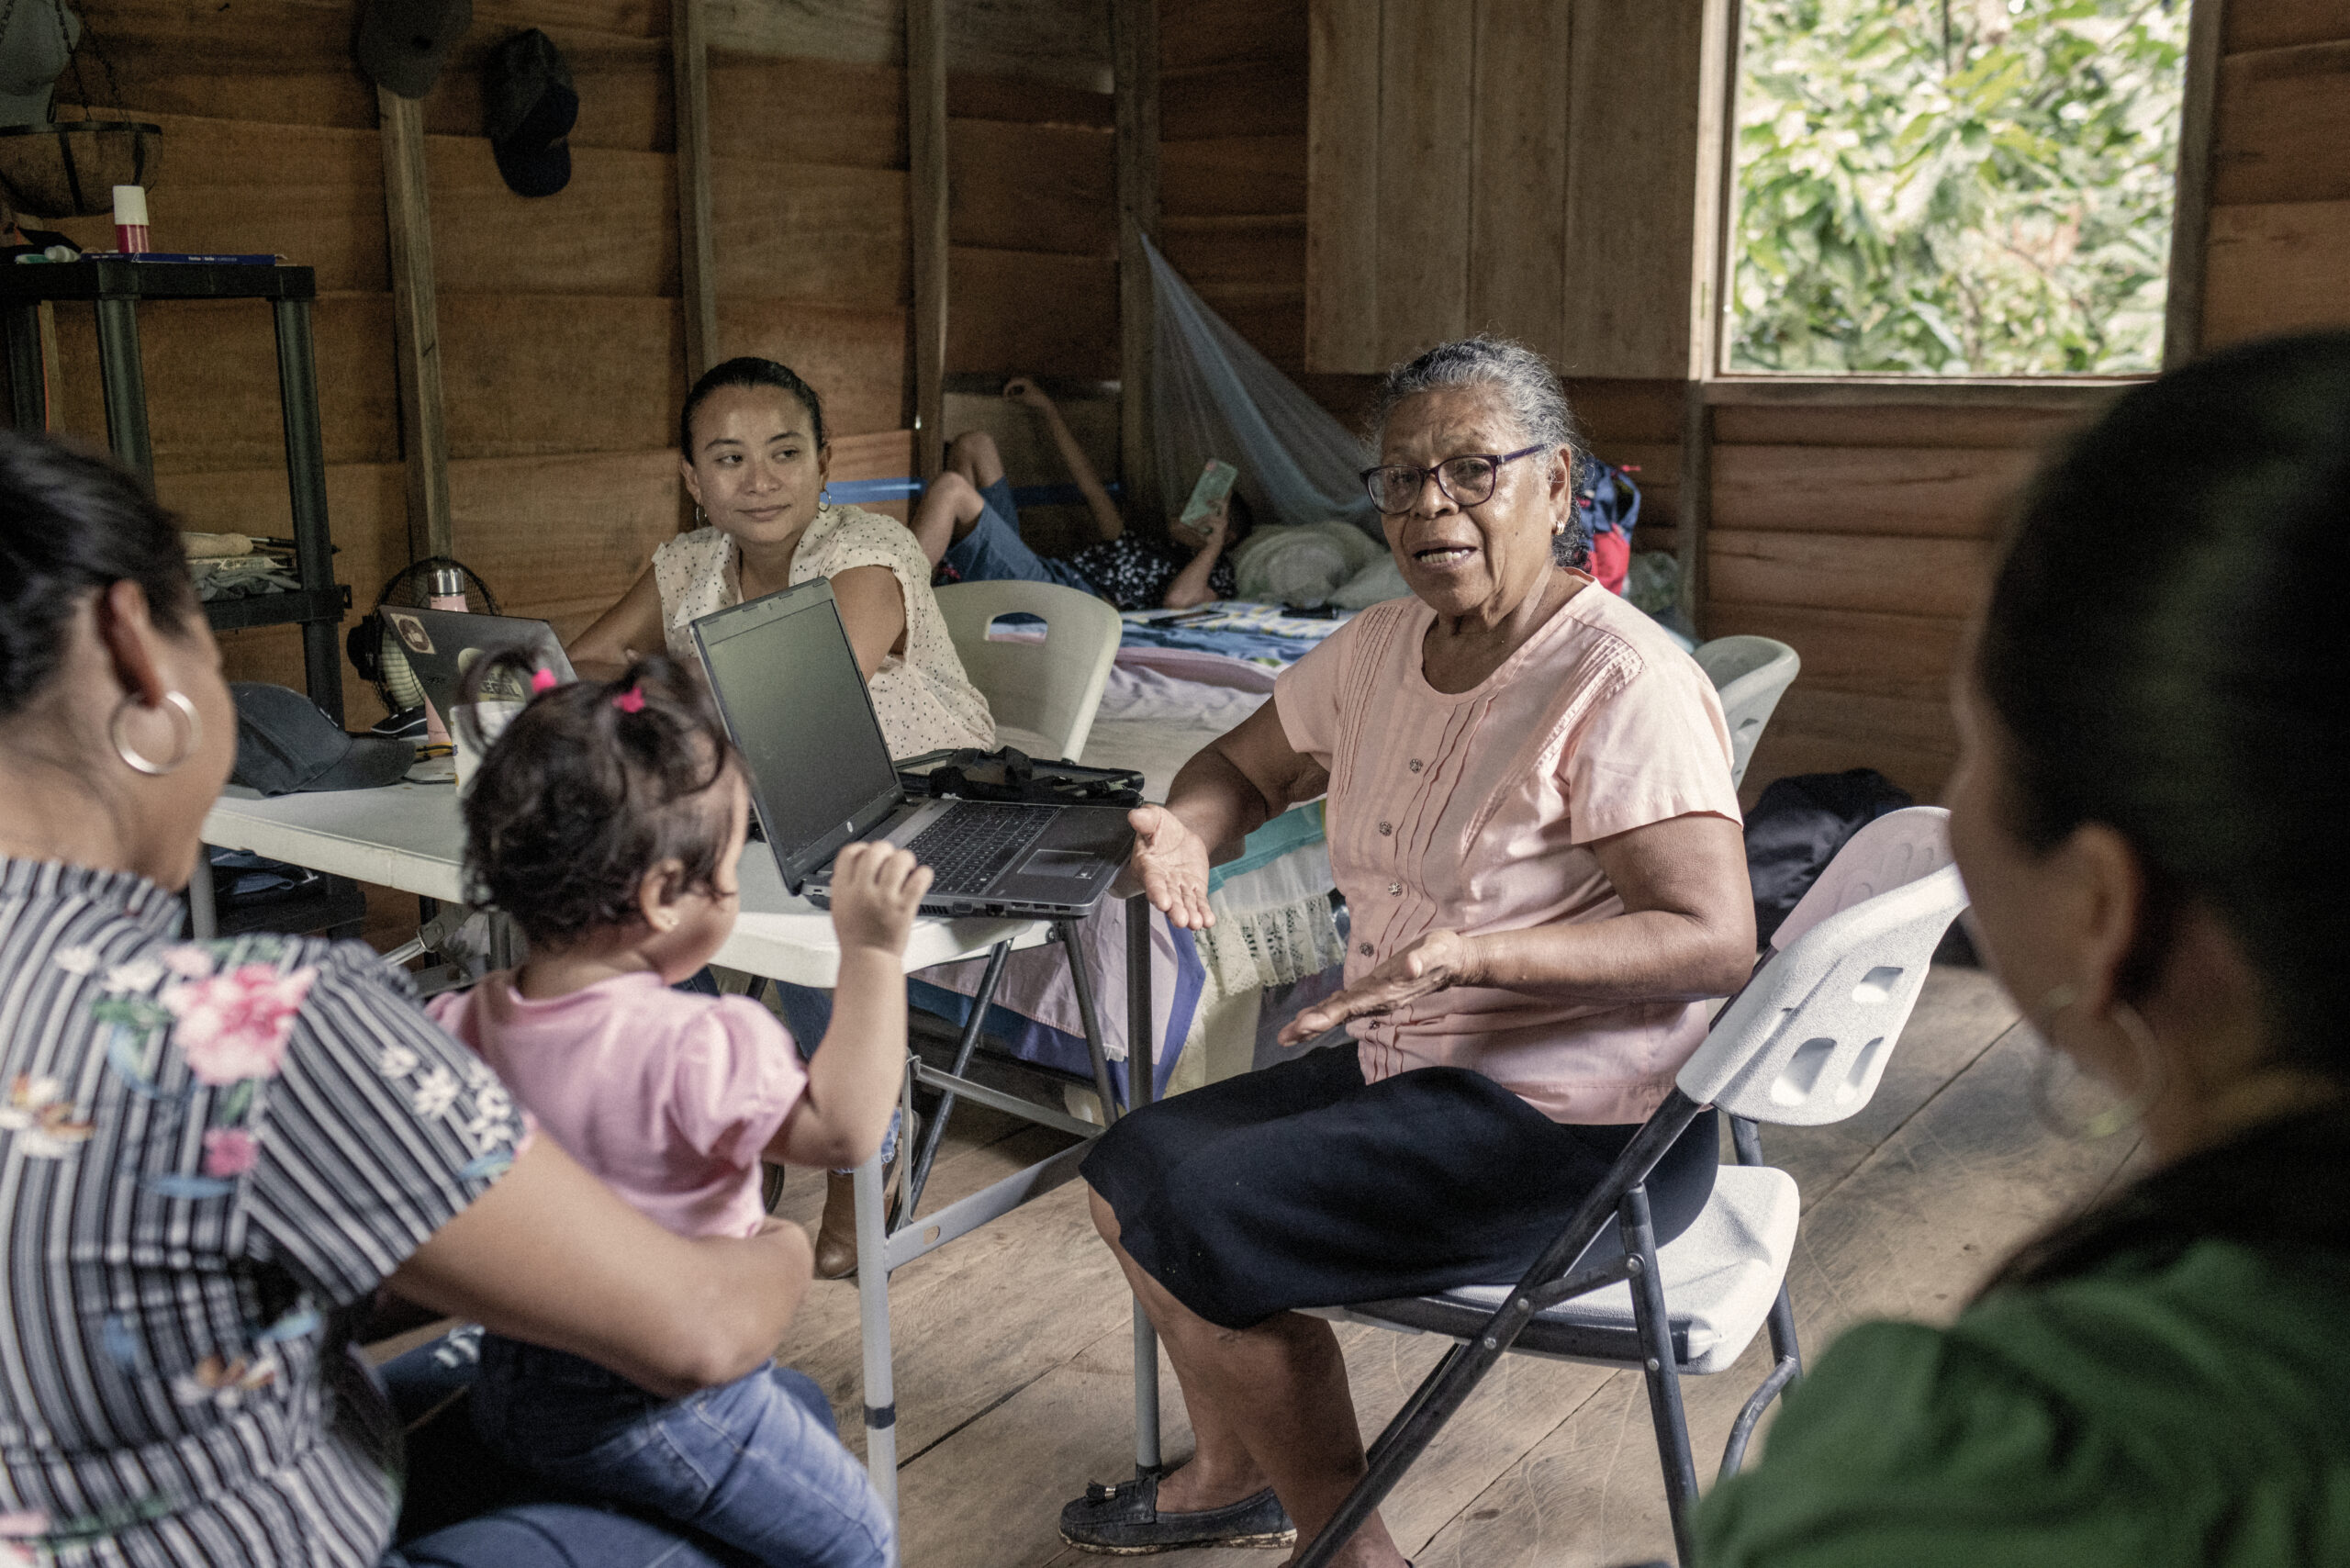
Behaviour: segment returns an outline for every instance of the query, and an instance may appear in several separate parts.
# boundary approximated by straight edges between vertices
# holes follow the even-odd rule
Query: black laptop
[[[1124,808],[932,800],[909,797],[894,767],[826,579],[819,578],[693,622],[692,633],[727,729],[750,766],[756,815],[788,888],[821,905],[826,904],[831,861],[849,843],[878,839],[910,849],[936,877],[922,905],[924,913],[1062,919],[1081,916],[1098,903],[1130,855],[1134,839]]]

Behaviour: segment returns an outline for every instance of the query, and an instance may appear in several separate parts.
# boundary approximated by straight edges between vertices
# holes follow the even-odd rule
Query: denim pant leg
[[[963,581],[1024,580],[1052,583],[1098,597],[1096,587],[1068,563],[1041,555],[1021,539],[1015,524],[999,514],[992,503],[984,508],[970,532],[947,549],[941,563],[953,568]]]
[[[759,1568],[758,1558],[693,1536],[678,1525],[649,1520],[575,1502],[534,1502],[509,1506],[442,1529],[389,1552],[381,1561],[381,1568]]]
[[[897,1562],[894,1528],[863,1466],[839,1441],[830,1404],[811,1379],[790,1369],[770,1366],[736,1382],[690,1396],[672,1408],[662,1419],[663,1438],[708,1481],[707,1500],[685,1522],[712,1537],[777,1562],[817,1568],[890,1568]]]

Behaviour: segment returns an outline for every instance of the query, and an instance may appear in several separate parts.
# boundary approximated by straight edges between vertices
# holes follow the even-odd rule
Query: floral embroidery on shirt
[[[178,1021],[172,1034],[199,1081],[215,1087],[278,1074],[295,1017],[318,973],[314,967],[282,972],[265,963],[246,963],[228,971],[172,985],[160,997],[163,1005]]]
[[[209,1178],[231,1178],[249,1171],[257,1161],[259,1140],[255,1135],[241,1127],[214,1127],[206,1132],[203,1138],[203,1173]]]
[[[62,1084],[57,1079],[19,1074],[13,1081],[5,1104],[0,1104],[0,1128],[18,1135],[15,1147],[33,1158],[59,1159],[73,1152],[93,1135],[94,1124],[73,1118],[72,1101],[64,1095]]]
[[[85,976],[95,972],[100,960],[96,948],[87,946],[74,946],[56,949],[52,956],[52,960],[58,968],[72,975]]]

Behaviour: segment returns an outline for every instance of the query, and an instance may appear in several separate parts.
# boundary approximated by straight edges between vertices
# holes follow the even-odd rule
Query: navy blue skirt
[[[1090,1151],[1080,1173],[1115,1211],[1126,1252],[1189,1309],[1219,1327],[1244,1328],[1284,1310],[1371,1301],[1516,1280],[1557,1235],[1637,1132],[1639,1126],[1555,1124],[1494,1081],[1464,1068],[1419,1068],[1366,1086],[1350,1043],[1185,1092],[1122,1118]],[[1659,1245],[1685,1231],[1709,1199],[1718,1159],[1716,1114],[1707,1110],[1666,1154],[1647,1184]],[[1611,1225],[1587,1256],[1597,1258],[1618,1250]]]

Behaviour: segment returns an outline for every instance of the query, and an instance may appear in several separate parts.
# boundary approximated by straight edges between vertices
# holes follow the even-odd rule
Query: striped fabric
[[[421,1016],[406,979],[362,945],[263,936],[180,943],[177,900],[137,876],[0,859],[0,1562],[330,1568],[375,1564],[390,1536],[399,1488],[397,1437],[380,1397],[343,1345],[336,1312],[364,1300],[393,1269],[510,1165],[521,1123],[493,1075]]]

